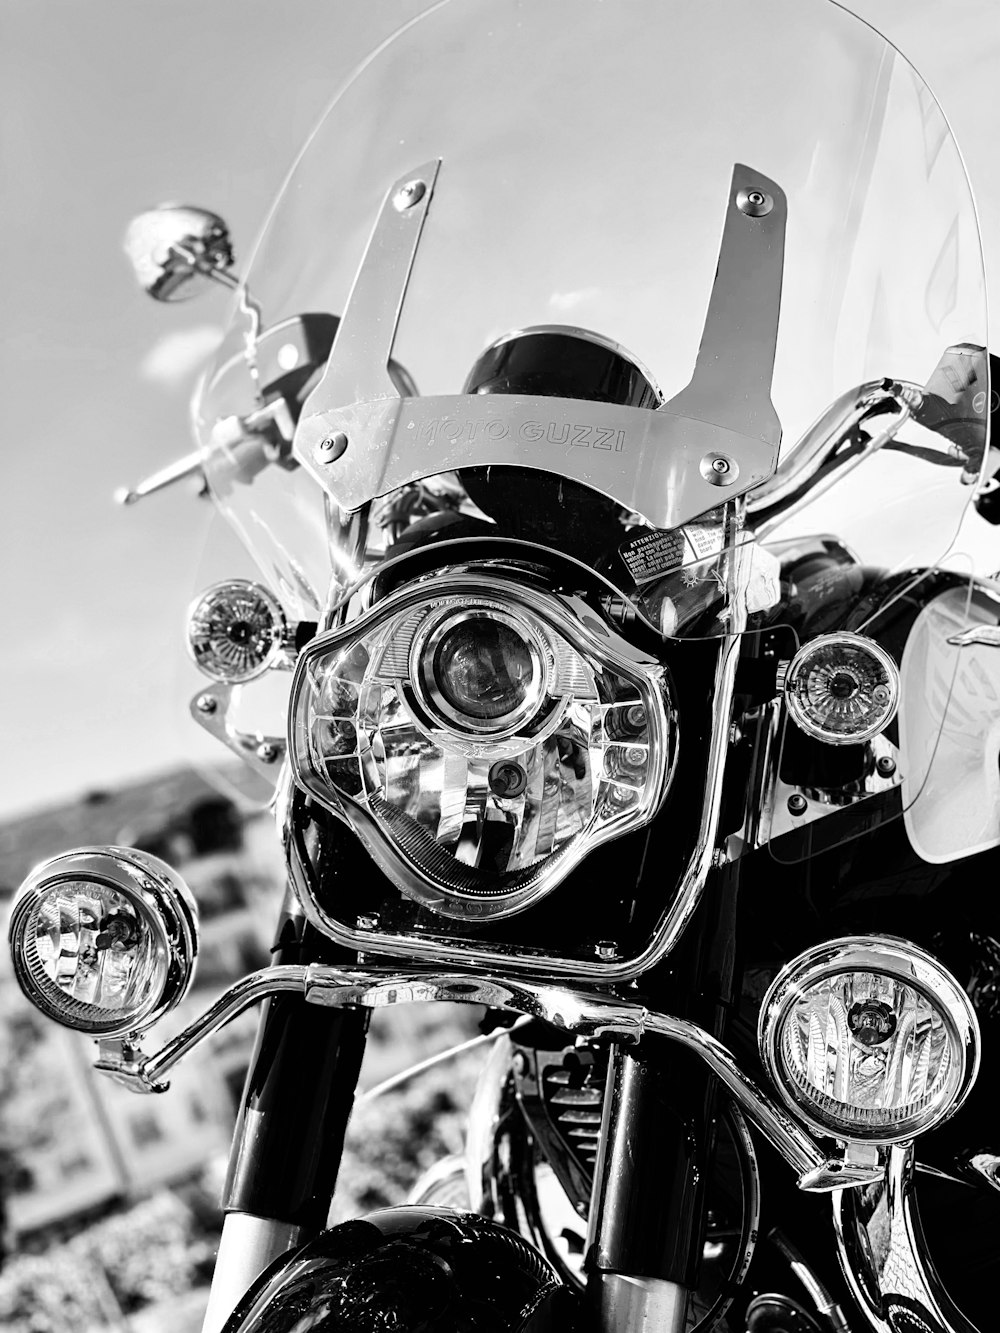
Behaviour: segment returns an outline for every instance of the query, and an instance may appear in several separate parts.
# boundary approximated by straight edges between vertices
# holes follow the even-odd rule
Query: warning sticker
[[[621,544],[620,555],[637,586],[660,578],[675,569],[712,558],[722,550],[724,542],[722,526],[691,525],[685,528],[666,531],[647,532]]]
[[[627,541],[619,548],[621,557],[637,586],[656,579],[683,563],[685,547],[683,535],[680,530],[648,532]]]
[[[724,531],[721,525],[708,526],[691,525],[683,529],[686,544],[690,552],[685,559],[686,564],[689,560],[702,560],[718,554],[723,549]]]

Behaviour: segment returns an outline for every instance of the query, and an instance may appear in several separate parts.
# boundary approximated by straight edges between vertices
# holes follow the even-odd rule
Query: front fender
[[[380,1210],[331,1229],[276,1261],[251,1287],[227,1322],[223,1333],[291,1333],[306,1329],[324,1333],[558,1333],[573,1333],[577,1299],[562,1285],[547,1261],[518,1235],[486,1218],[446,1208],[408,1206]]]

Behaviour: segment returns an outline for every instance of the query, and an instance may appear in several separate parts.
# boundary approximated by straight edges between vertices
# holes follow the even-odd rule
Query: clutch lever
[[[222,471],[228,480],[247,484],[266,467],[275,463],[290,469],[299,466],[290,451],[295,422],[286,399],[279,395],[246,417],[232,416],[220,419],[213,429],[208,447],[183,456],[154,473],[132,488],[121,487],[114,494],[115,501],[126,507],[187,478],[194,477],[200,480],[199,494],[209,493],[209,475],[217,479]]]

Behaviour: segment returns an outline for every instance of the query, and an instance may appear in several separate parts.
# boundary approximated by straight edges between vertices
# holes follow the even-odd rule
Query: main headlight
[[[197,950],[197,915],[194,900],[180,876],[158,858],[136,850],[113,847],[81,849],[60,855],[36,867],[21,887],[12,907],[9,941],[16,979],[29,1002],[61,1025],[100,1037],[119,1037],[149,1026],[180,1001],[190,984]]]
[[[677,736],[665,668],[621,639],[584,603],[500,575],[443,573],[394,593],[352,624],[313,641],[301,656],[292,690],[290,752],[296,781],[317,800],[349,823],[399,890],[450,917],[501,917],[520,910],[556,884],[593,846],[648,822],[666,796]]]
[[[782,969],[764,998],[758,1036],[765,1065],[787,1104],[815,1130],[845,1141],[891,1143],[903,1141],[938,1124],[960,1106],[970,1090],[978,1068],[980,1041],[975,1010],[957,982],[931,955],[904,940],[877,936],[835,940],[804,953]]]

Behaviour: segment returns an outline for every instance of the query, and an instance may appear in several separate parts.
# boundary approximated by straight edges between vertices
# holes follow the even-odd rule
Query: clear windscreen
[[[364,64],[335,100],[286,183],[244,278],[266,332],[255,341],[244,306],[238,310],[195,408],[212,492],[292,611],[309,619],[413,543],[494,535],[551,547],[592,567],[667,638],[744,632],[781,607],[780,542],[821,532],[835,534],[861,566],[889,574],[938,566],[952,546],[982,465],[986,445],[985,280],[975,211],[960,155],[938,104],[908,62],[871,28],[826,0],[706,0],[698,5],[655,0],[614,7],[595,0],[448,0],[412,23]],[[466,387],[481,357],[517,330],[579,329],[621,350],[657,391],[644,406],[534,388],[484,392]],[[294,442],[282,465],[251,462],[227,422],[259,414],[289,366],[296,368]],[[283,333],[306,311],[342,319],[329,355]]]

